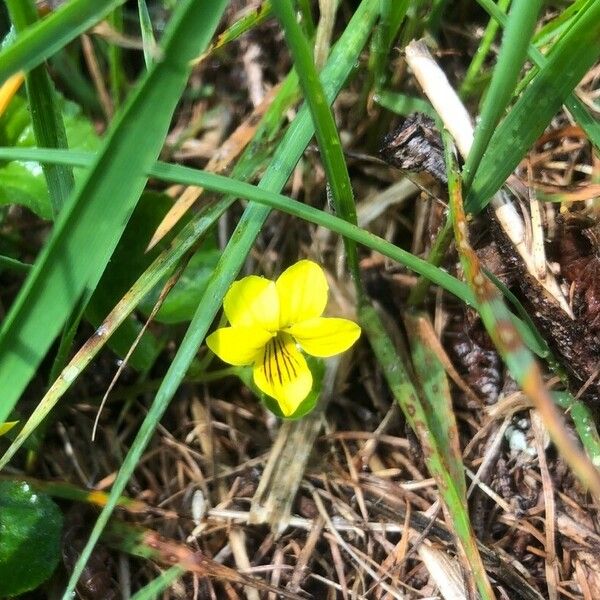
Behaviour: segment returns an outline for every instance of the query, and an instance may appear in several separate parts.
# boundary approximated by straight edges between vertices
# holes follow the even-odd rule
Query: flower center
[[[263,356],[262,364],[266,378],[269,382],[283,384],[297,378],[300,366],[301,366],[298,360],[289,349],[289,346],[294,344],[293,338],[288,334],[280,332],[266,344]]]

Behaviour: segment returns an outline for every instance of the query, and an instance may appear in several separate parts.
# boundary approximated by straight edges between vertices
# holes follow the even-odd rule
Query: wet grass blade
[[[178,351],[169,368],[115,480],[108,503],[99,516],[88,541],[75,566],[64,596],[64,600],[69,600],[83,569],[115,506],[114,500],[121,494],[138,463],[159,421],[184,377],[222,302],[224,295],[239,271],[269,213],[269,208],[252,203],[246,210],[209,282],[207,290],[203,297]],[[379,12],[379,0],[363,0],[333,51],[323,75],[329,102],[338,93],[353,67],[370,34],[371,28]],[[263,188],[271,190],[280,190],[284,185],[313,134],[309,113],[305,106],[299,113],[287,132],[260,183]]]
[[[3,323],[0,332],[0,387],[3,391],[3,399],[0,409],[1,421],[10,412],[55,338],[86,288],[94,289],[118,241],[146,183],[146,173],[157,158],[167,133],[173,112],[186,84],[191,60],[209,43],[225,5],[225,0],[199,8],[196,2],[189,0],[179,5],[172,18],[165,40],[163,60],[156,63],[142,80],[113,125],[100,153],[82,185],[61,212],[50,239],[42,251]]]
[[[13,44],[0,51],[0,83],[19,71],[27,71],[36,67],[82,33],[94,25],[125,0],[72,0],[63,4],[58,10],[54,11],[47,17],[22,31]]]

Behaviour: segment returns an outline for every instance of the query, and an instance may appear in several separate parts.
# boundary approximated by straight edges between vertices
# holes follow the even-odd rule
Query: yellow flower
[[[347,319],[321,317],[327,303],[328,285],[322,268],[310,260],[301,260],[284,271],[275,282],[258,276],[248,276],[232,284],[224,299],[224,312],[231,326],[218,329],[207,337],[207,345],[224,362],[238,366],[253,364],[253,379],[259,389],[276,400],[285,416],[292,415],[312,389],[312,374],[299,348],[308,354],[318,357],[329,357],[347,350],[360,336],[360,326]]]

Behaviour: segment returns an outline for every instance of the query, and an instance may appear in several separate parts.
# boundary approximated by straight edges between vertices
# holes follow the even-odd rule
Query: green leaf
[[[148,268],[158,255],[164,243],[146,252],[148,242],[156,228],[172,205],[172,200],[166,195],[154,192],[144,192],[110,261],[95,291],[85,312],[85,316],[95,327],[99,327],[111,310],[122,298],[141,274]],[[161,350],[161,346],[149,331],[145,332],[134,352],[129,359],[129,365],[138,370],[145,371],[151,367]],[[129,317],[110,338],[108,343],[109,347],[121,357],[125,356],[137,337],[142,326],[135,318]],[[175,229],[163,241],[167,243],[181,227]]]
[[[196,252],[177,283],[167,296],[157,314],[154,320],[167,324],[174,324],[191,321],[201,298],[205,291],[208,282],[222,252],[209,243],[205,243],[202,249]],[[149,315],[158,298],[162,286],[159,286],[141,302],[140,308],[145,315]]]
[[[18,204],[28,208],[43,218],[48,219],[52,217],[52,208],[46,182],[41,164],[36,161],[16,161],[0,162],[0,204]],[[27,148],[37,146],[30,114],[26,101],[21,96],[14,96],[5,114],[0,119],[0,139],[3,144],[15,147]],[[59,103],[66,130],[69,148],[80,150],[95,151],[101,146],[92,124],[81,112],[78,106],[60,97]],[[77,170],[75,180],[79,182],[84,178],[85,172]]]
[[[60,555],[60,544],[62,525],[62,515],[58,507],[47,495],[35,492],[24,482],[0,481],[0,597],[15,596],[34,589],[50,577],[57,565]]]

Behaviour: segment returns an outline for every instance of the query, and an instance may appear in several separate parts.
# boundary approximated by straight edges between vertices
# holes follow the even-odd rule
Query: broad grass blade
[[[51,237],[41,253],[5,320],[0,331],[0,387],[3,391],[3,400],[0,406],[0,420],[4,420],[11,410],[85,289],[94,289],[118,241],[146,183],[146,173],[155,161],[163,145],[175,107],[187,82],[191,60],[208,45],[225,5],[224,0],[207,5],[189,0],[178,5],[165,36],[163,56],[144,77],[115,121],[100,153],[81,187],[60,214]]]

